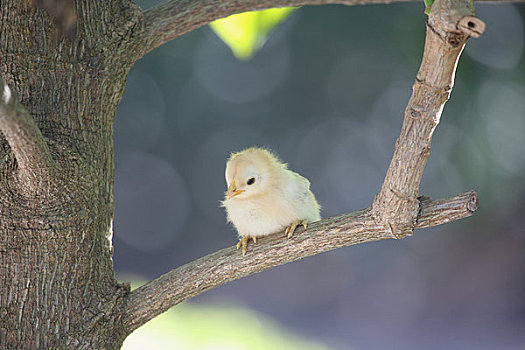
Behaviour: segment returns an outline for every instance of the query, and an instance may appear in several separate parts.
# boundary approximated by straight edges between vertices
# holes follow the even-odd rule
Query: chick
[[[222,206],[226,209],[228,222],[233,223],[240,237],[237,249],[242,248],[242,254],[246,254],[248,242],[251,238],[255,244],[257,238],[284,230],[286,235],[291,238],[297,226],[302,225],[306,229],[308,223],[320,220],[320,207],[310,189],[310,183],[307,179],[292,171],[274,155],[266,149],[253,147],[231,155],[226,164],[225,176],[228,187]]]

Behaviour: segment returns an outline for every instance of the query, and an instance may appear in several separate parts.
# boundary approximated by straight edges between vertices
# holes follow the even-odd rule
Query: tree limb
[[[404,1],[412,1],[410,0],[261,0],[247,0],[239,1],[231,0],[218,2],[214,0],[203,0],[199,1],[191,0],[171,0],[144,11],[144,21],[145,25],[144,34],[144,44],[142,56],[169,41],[218,19],[226,17],[230,15],[244,12],[279,7],[286,7],[307,5],[338,4],[354,5],[360,3],[386,3]]]
[[[292,239],[287,239],[282,233],[259,238],[256,244],[251,245],[248,255],[244,256],[232,246],[213,253],[175,269],[136,289],[128,295],[124,308],[122,321],[125,328],[130,332],[175,305],[225,283],[274,267],[341,247],[379,240],[395,238],[389,228],[375,222],[369,208],[364,210],[326,219],[311,224],[307,230],[298,232]],[[450,198],[434,201],[424,197],[419,200],[420,208],[415,228],[424,228],[439,225],[470,216],[477,208],[477,194],[471,191]]]
[[[376,197],[372,206],[372,214],[378,222],[390,227],[395,235],[400,238],[412,232],[419,209],[418,196],[421,178],[429,155],[432,135],[439,122],[445,103],[449,99],[454,81],[455,72],[460,55],[469,36],[473,34],[479,36],[486,26],[480,19],[474,16],[474,10],[469,0],[436,0],[433,4],[428,18],[425,45],[422,62],[413,87],[412,95],[408,103],[400,136],[396,142],[395,151],[380,192]]]
[[[459,57],[469,36],[482,34],[485,24],[474,15],[470,0],[436,0],[432,6],[427,25],[427,31],[422,62],[413,87],[413,93],[406,108],[403,126],[395,147],[395,151],[381,190],[374,200],[371,208],[313,223],[306,232],[301,232],[291,240],[283,239],[282,235],[273,235],[262,238],[260,243],[253,246],[248,255],[244,257],[232,247],[217,252],[180,267],[131,292],[125,300],[123,322],[124,327],[131,331],[172,306],[222,284],[273,267],[333,249],[354,244],[392,238],[402,238],[413,233],[414,229],[438,225],[471,215],[477,209],[477,195],[473,192],[438,201],[418,196],[420,181],[430,150],[431,137],[439,121],[444,105],[449,98]],[[272,6],[299,5],[299,1],[247,1],[223,4],[209,7],[210,14],[204,14],[197,10],[212,4],[207,1],[199,2],[201,7],[188,10],[190,1],[172,1],[151,10],[146,21],[147,32],[158,30],[166,35],[150,46],[148,50],[183,32],[171,31],[165,28],[181,28],[192,29],[191,25],[201,25],[217,14],[226,15],[231,8],[238,12]],[[180,18],[189,18],[187,23],[172,21],[183,6],[187,8]],[[159,16],[171,24],[161,23],[154,29],[152,25]],[[200,18],[200,22],[191,18]],[[304,2],[300,4],[321,2]]]
[[[383,4],[401,2],[410,2],[416,0],[241,0],[230,0],[218,2],[214,0],[170,0],[144,11],[144,19],[143,46],[137,59],[143,56],[154,49],[184,34],[207,24],[215,20],[239,13],[278,7],[286,7],[310,5],[340,4],[344,5]],[[479,2],[521,2],[525,0],[475,0]]]
[[[0,75],[0,130],[3,134],[8,142],[13,152],[17,162],[16,177],[18,184],[27,197],[32,197],[48,189],[53,168],[53,161],[50,151],[46,142],[38,127],[33,119],[25,109],[18,101],[15,95]]]

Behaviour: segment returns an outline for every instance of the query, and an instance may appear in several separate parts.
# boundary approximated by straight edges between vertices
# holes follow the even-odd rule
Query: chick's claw
[[[254,242],[252,243],[256,243],[257,240],[255,236],[242,236],[242,237],[239,241],[236,246],[237,251],[238,250],[242,247],[242,255],[245,256],[247,252],[247,247],[250,239]]]
[[[292,237],[297,226],[302,225],[306,230],[307,226],[307,221],[305,220],[297,220],[293,222],[286,228],[285,233],[289,239],[290,238]]]

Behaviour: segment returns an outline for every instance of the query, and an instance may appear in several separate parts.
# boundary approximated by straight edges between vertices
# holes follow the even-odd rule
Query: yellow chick
[[[310,183],[307,179],[292,171],[274,155],[266,149],[252,147],[231,155],[226,164],[225,176],[228,187],[222,206],[226,208],[228,222],[232,222],[241,237],[236,249],[242,248],[242,254],[246,254],[248,242],[251,238],[255,244],[257,238],[284,230],[286,235],[291,238],[297,226],[302,225],[306,229],[308,223],[320,220],[320,207],[310,189]]]

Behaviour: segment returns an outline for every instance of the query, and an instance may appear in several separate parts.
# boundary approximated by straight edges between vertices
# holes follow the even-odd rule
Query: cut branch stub
[[[482,20],[475,16],[468,15],[463,17],[458,21],[457,25],[457,29],[467,35],[477,38],[484,32],[485,28],[485,24]]]
[[[53,168],[53,160],[48,146],[36,123],[26,110],[18,101],[14,93],[1,76],[0,79],[0,90],[1,94],[0,103],[0,130],[8,142],[12,150],[16,160],[15,182],[13,185],[19,189],[27,197],[34,197],[49,191]]]
[[[377,222],[391,229],[393,237],[400,238],[411,233],[415,225],[418,211],[417,204],[420,183],[425,165],[430,153],[431,139],[434,131],[439,122],[445,103],[449,98],[454,82],[455,72],[459,58],[469,35],[482,32],[484,28],[483,22],[473,15],[473,11],[468,0],[438,0],[433,4],[427,25],[425,44],[422,62],[413,87],[413,92],[406,109],[401,133],[396,143],[395,151],[380,192],[375,198],[372,208],[372,213]],[[468,26],[469,30],[459,31],[458,27]]]

